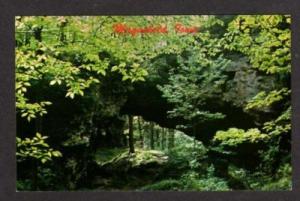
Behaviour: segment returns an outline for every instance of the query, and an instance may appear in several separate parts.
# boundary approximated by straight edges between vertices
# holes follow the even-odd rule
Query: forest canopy
[[[290,84],[291,66],[291,17],[287,15],[189,15],[180,16],[20,16],[15,18],[16,62],[16,82],[15,86],[17,119],[17,190],[155,190],[196,191],[219,190],[223,191],[240,189],[255,190],[291,190],[291,88]]]

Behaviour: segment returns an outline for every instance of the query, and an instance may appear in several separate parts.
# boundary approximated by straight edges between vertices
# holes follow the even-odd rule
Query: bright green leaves
[[[68,90],[66,94],[66,97],[70,97],[72,99],[76,96],[74,95],[84,96],[84,90],[88,88],[94,83],[99,83],[99,80],[95,78],[91,77],[89,77],[89,78],[85,80],[83,79],[79,79],[75,82],[68,82],[67,84]]]
[[[250,129],[246,131],[242,129],[232,128],[231,128],[226,131],[218,131],[215,136],[214,135],[213,141],[218,142],[222,145],[232,146],[236,146],[241,144],[244,143],[256,143],[262,141],[268,140],[270,138],[267,134],[261,133],[261,131],[256,128]]]
[[[116,65],[111,68],[111,71],[114,72],[120,72],[118,73],[122,74],[122,81],[130,80],[133,84],[133,82],[141,81],[145,81],[145,77],[149,74],[148,73],[146,69],[141,67],[139,63],[127,64],[124,62],[122,62],[118,65]],[[130,67],[127,66],[129,65]]]
[[[145,78],[148,74],[147,70],[140,68],[134,67],[134,69],[133,67],[129,73],[129,75],[124,75],[123,77],[123,81],[125,76],[130,78],[130,77],[134,77],[132,78],[131,78],[131,82],[141,81],[145,81]]]
[[[77,55],[78,54],[79,54],[83,55],[82,62],[84,62],[84,64],[83,64],[79,67],[88,71],[88,72],[95,73],[100,77],[101,76],[106,76],[106,71],[108,68],[110,64],[110,62],[108,58],[102,59],[99,58],[97,51],[100,51],[98,50],[89,50],[94,52],[90,53],[92,52],[88,52],[88,53],[81,49],[76,51],[78,51]],[[68,51],[68,49],[64,50],[67,51]]]
[[[55,85],[57,83],[59,85],[60,85],[62,81],[59,79],[54,79],[56,80],[52,80],[49,84],[50,85]]]
[[[268,93],[268,94],[264,91],[260,92],[254,97],[249,101],[245,109],[248,110],[254,109],[255,110],[264,110],[268,108],[273,104],[279,101],[280,101],[290,94],[291,90],[290,90],[286,88],[283,88],[279,90],[274,90]]]
[[[291,106],[285,110],[281,115],[274,120],[264,123],[264,125],[263,129],[270,134],[275,136],[288,133],[291,131]]]
[[[42,78],[44,73],[45,62],[49,57],[46,55],[41,55],[31,50],[33,47],[23,47],[19,49],[16,49],[16,83],[15,87],[16,93],[16,105],[18,112],[20,112],[21,117],[27,118],[28,121],[30,121],[38,116],[42,116],[47,113],[45,107],[52,104],[48,101],[35,102],[31,102],[26,96],[28,88],[32,87],[32,83],[33,83]],[[37,48],[41,48],[44,46],[40,43]]]
[[[226,35],[228,43],[226,47],[230,49],[239,51],[249,57],[250,62],[253,66],[255,68],[268,74],[289,73],[291,72],[291,32],[290,28],[291,20],[291,16],[273,15],[251,16],[244,15],[246,16],[239,16],[232,22],[230,24],[228,28],[229,32]]]
[[[45,108],[45,107],[51,105],[52,103],[48,101],[44,101],[37,103],[28,103],[28,101],[25,97],[17,95],[17,101],[16,106],[21,115],[21,117],[27,118],[28,121],[30,121],[38,116],[42,116],[48,113]]]
[[[113,72],[117,71],[119,68],[119,66],[113,66],[111,70]]]
[[[36,136],[32,138],[28,138],[22,139],[17,137],[16,139],[17,147],[17,153],[16,153],[18,161],[22,161],[29,158],[32,158],[41,162],[41,163],[45,163],[52,160],[53,158],[58,157],[62,157],[62,156],[61,152],[53,149],[49,147],[49,146],[45,141],[45,139],[49,138],[47,136],[43,136],[39,133],[36,133]]]

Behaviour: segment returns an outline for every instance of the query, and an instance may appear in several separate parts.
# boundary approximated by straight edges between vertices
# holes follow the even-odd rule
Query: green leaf
[[[36,133],[36,135],[40,140],[42,137],[43,136],[39,133]]]
[[[124,75],[122,78],[122,81],[125,81],[129,79],[130,77],[128,75]]]
[[[62,156],[61,152],[57,151],[53,151],[52,154],[53,156],[57,157],[61,157]]]
[[[126,63],[125,62],[121,62],[119,66],[120,67],[125,67],[126,65]]]
[[[24,113],[20,116],[23,117],[24,117],[28,115],[28,113]]]
[[[111,70],[113,72],[118,70],[120,68],[117,66],[113,66]]]
[[[50,85],[54,85],[56,82],[56,80],[52,80],[50,83]]]

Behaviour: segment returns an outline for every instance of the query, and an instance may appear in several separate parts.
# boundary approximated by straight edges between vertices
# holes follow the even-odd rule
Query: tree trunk
[[[173,129],[169,129],[168,136],[168,149],[175,147],[174,146],[174,130]]]
[[[133,117],[134,116],[130,115],[128,117],[129,131],[129,135],[128,133],[129,137],[128,139],[129,147],[129,153],[135,153],[134,146],[133,130]]]
[[[156,129],[156,144],[157,146],[155,147],[159,148],[160,146],[160,129]]]
[[[164,150],[165,148],[165,140],[166,142],[165,135],[165,130],[166,129],[162,128],[161,137],[161,149]]]
[[[144,148],[144,142],[142,129],[141,124],[141,119],[140,118],[142,117],[138,117],[138,126],[140,137],[139,135],[140,139],[141,148]]]
[[[152,121],[150,124],[150,148],[153,149],[154,149],[154,125]]]

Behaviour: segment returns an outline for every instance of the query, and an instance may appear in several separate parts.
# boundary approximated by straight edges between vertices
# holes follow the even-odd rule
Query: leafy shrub
[[[200,176],[198,172],[193,171],[189,171],[181,176],[179,180],[169,179],[158,182],[157,183],[145,186],[139,190],[161,190],[192,191],[225,191],[230,190],[225,180],[214,176],[214,170],[213,166],[210,166],[206,174],[202,176]]]
[[[166,190],[174,190],[172,191],[180,190],[182,189],[182,185],[181,181],[170,179],[166,179],[168,180],[163,180],[159,182],[149,185],[143,187],[139,190],[145,191]]]
[[[291,173],[292,169],[290,164],[284,164],[279,167],[279,168],[275,175],[272,176],[261,171],[257,171],[253,173],[250,172],[241,168],[237,168],[237,167],[231,165],[229,168],[229,175],[231,176],[231,180],[242,183],[246,189],[259,190],[267,191],[280,190],[291,190],[292,184]]]
[[[28,179],[23,179],[25,180],[17,180],[16,185],[17,190],[20,191],[28,190],[32,189],[32,183],[33,185],[32,181]]]
[[[28,158],[33,158],[41,162],[42,163],[46,163],[47,161],[51,161],[53,157],[62,157],[62,155],[60,151],[54,150],[51,148],[49,148],[49,146],[45,141],[45,139],[49,138],[47,136],[43,136],[39,133],[36,133],[36,136],[31,139],[27,138],[24,139],[26,140],[21,140],[23,139],[17,137],[16,139],[17,147],[17,153],[16,153],[18,161],[20,161],[24,160]]]
[[[213,140],[213,141],[218,142],[219,142],[223,145],[234,146],[247,142],[255,143],[256,142],[263,141],[269,139],[269,136],[266,134],[261,133],[261,131],[256,128],[250,129],[246,131],[242,129],[232,128],[228,129],[230,130],[224,131],[218,131],[215,136]]]
[[[208,170],[208,174],[203,177],[202,177],[197,173],[192,171],[185,174],[181,177],[181,180],[184,185],[184,190],[193,191],[221,191],[230,190],[228,186],[226,181],[220,178],[214,176],[210,170],[211,166]]]
[[[199,167],[199,160],[205,158],[206,156],[207,150],[201,142],[193,139],[193,138],[181,132],[177,131],[175,134],[175,139],[177,143],[176,146],[169,150],[168,155],[169,153],[170,163],[172,166],[176,165],[177,167],[180,166],[187,166],[190,168],[195,168]]]

